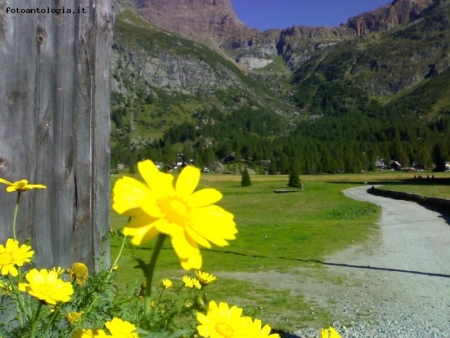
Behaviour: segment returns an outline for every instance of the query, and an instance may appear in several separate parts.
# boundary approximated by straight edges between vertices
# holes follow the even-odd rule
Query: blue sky
[[[271,28],[287,28],[294,25],[303,26],[322,26],[335,27],[349,18],[370,10],[378,8],[379,6],[388,4],[393,2],[388,0],[230,0],[239,19],[249,27],[264,30]]]

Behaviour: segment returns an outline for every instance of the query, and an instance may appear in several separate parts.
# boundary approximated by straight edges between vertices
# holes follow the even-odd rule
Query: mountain
[[[248,29],[237,17],[229,0],[195,0],[189,1],[167,0],[140,0],[137,4],[138,13],[146,20],[159,27],[192,40],[200,40],[211,37],[218,41],[227,37],[235,32]]]
[[[433,0],[395,0],[392,3],[369,12],[364,13],[348,20],[347,23],[342,26],[353,30],[357,36],[363,36],[374,32],[378,32],[388,30],[402,24],[405,24],[416,18],[426,9],[433,4]]]
[[[217,136],[224,137],[225,130],[220,133],[214,128],[220,123],[227,132],[239,132],[246,138],[253,136],[244,136],[250,131],[259,137],[266,138],[287,133],[294,108],[286,103],[283,96],[258,78],[248,74],[222,54],[214,51],[199,43],[157,28],[129,10],[125,10],[116,15],[112,51],[112,65],[111,96],[113,129],[111,138],[112,144],[113,164],[122,163],[133,163],[142,149],[151,147],[152,142],[161,142],[164,148],[169,142],[171,147],[169,154],[164,149],[164,157],[173,158],[175,153],[181,152],[188,153],[191,146],[207,146],[217,141]],[[283,77],[291,72],[280,62],[276,77]],[[190,135],[180,136],[180,131],[174,132],[178,128],[182,128]],[[286,80],[282,80],[285,87],[290,87]],[[207,135],[198,131],[209,130]],[[172,134],[171,140],[163,139]],[[216,155],[207,154],[210,158]],[[243,130],[241,124],[246,124]]]
[[[292,27],[281,30],[274,29],[263,32],[246,27],[236,16],[228,0],[115,0],[116,17],[113,53],[112,106],[113,131],[112,136],[114,162],[130,163],[141,157],[161,158],[167,161],[178,152],[189,153],[205,164],[233,153],[233,158],[254,162],[272,158],[272,172],[285,172],[298,161],[302,172],[358,171],[370,167],[377,157],[401,159],[409,165],[414,162],[440,166],[445,158],[450,159],[450,152],[446,144],[449,130],[450,98],[450,4],[448,0],[396,0],[390,4],[352,18],[338,27]],[[358,161],[353,158],[361,153],[367,154]]]
[[[295,26],[283,30],[273,29],[264,32],[246,27],[237,17],[229,0],[186,0],[182,1],[172,0],[139,0],[136,4],[138,13],[145,19],[156,26],[177,34],[189,39],[202,42],[213,48],[217,47],[230,53],[237,62],[250,69],[265,67],[278,54],[282,54],[294,70],[299,64],[291,58],[292,53],[300,52],[305,50],[305,40],[310,42],[308,46],[309,48],[316,39],[323,40],[320,49],[336,42],[390,29],[413,19],[432,4],[434,0],[395,0],[390,4],[349,19],[347,23],[335,28],[323,27],[309,27]],[[304,59],[306,53],[300,53]]]

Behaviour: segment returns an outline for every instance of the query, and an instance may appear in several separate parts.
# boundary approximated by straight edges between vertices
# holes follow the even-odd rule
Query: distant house
[[[401,170],[402,166],[401,165],[398,161],[392,161],[391,165],[391,169],[395,170],[398,171],[396,170]]]
[[[375,167],[379,170],[384,170],[386,167],[384,160],[385,159],[379,158],[377,158],[375,162]]]
[[[187,164],[194,165],[194,160],[192,157],[189,161],[189,164],[185,159],[185,155],[183,153],[179,153],[177,159],[176,165],[179,167],[184,168]]]
[[[450,171],[450,161],[446,161],[445,164],[445,171]]]

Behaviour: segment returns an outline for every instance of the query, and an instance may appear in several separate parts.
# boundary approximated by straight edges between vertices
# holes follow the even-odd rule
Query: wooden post
[[[113,14],[110,0],[0,0],[0,177],[10,181],[24,179],[48,186],[45,190],[23,192],[18,219],[18,239],[22,242],[30,237],[36,253],[36,263],[38,267],[69,267],[74,261],[83,262],[91,268],[98,269],[101,262],[109,265],[109,242],[102,240],[109,229],[109,189],[110,77],[110,49],[112,41]],[[12,222],[15,194],[7,193],[4,186],[0,184],[0,244],[4,244],[7,238],[12,237]],[[94,257],[103,257],[99,262]]]

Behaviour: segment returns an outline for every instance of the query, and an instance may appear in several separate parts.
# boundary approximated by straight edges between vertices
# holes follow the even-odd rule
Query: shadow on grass
[[[207,251],[222,254],[234,255],[254,258],[271,259],[275,258],[276,259],[301,262],[304,263],[312,263],[327,266],[337,266],[351,268],[373,270],[396,272],[437,277],[450,278],[450,274],[446,274],[408,270],[399,269],[391,268],[377,267],[365,265],[357,265],[342,263],[336,263],[313,259],[305,259],[288,257],[280,256],[269,256],[253,254],[249,254],[232,251],[209,249]],[[136,251],[151,251],[154,249],[151,247],[131,247]],[[170,247],[165,247],[161,250],[174,250]]]
[[[327,266],[336,266],[352,268],[374,270],[385,271],[405,273],[412,274],[423,275],[437,277],[450,278],[449,274],[434,273],[417,271],[411,270],[407,270],[391,268],[375,267],[371,266],[347,264],[343,263],[336,263],[319,260],[311,259],[304,259],[285,257],[281,256],[271,257],[262,255],[248,254],[230,251],[224,251],[209,249],[209,251],[219,253],[232,254],[242,256],[258,258],[268,258],[272,259],[274,258],[284,260],[296,261],[306,263],[313,263],[322,265]]]
[[[380,180],[369,181],[330,181],[327,183],[340,184],[350,184],[369,185],[367,186],[374,185],[440,185],[450,185],[450,178],[425,178],[420,179],[416,178],[406,179],[400,179],[396,178]]]

